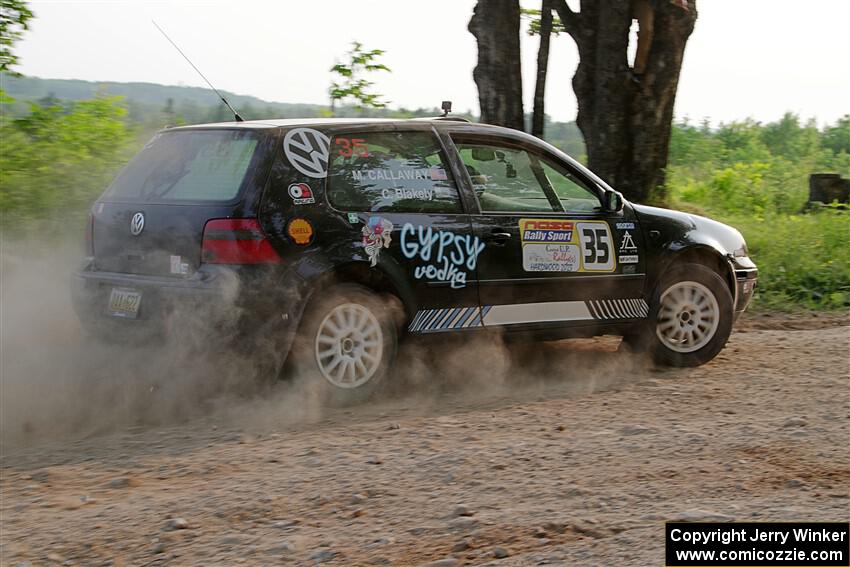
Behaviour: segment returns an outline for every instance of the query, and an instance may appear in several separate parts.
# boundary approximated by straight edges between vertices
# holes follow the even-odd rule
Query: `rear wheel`
[[[713,359],[724,347],[731,332],[733,317],[733,300],[728,286],[717,273],[700,264],[684,264],[675,267],[660,281],[655,293],[647,324],[640,332],[624,337],[624,341],[634,350],[650,352],[658,363],[672,366],[687,367],[699,366]]]
[[[346,404],[362,402],[373,396],[382,386],[394,360],[397,348],[397,332],[389,305],[381,297],[362,286],[348,284],[332,288],[308,308],[293,349],[295,368],[298,375],[307,377],[318,387],[325,401],[335,404]]]

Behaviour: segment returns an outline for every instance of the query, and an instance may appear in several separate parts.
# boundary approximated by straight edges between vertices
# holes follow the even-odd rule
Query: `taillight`
[[[282,260],[272,246],[256,219],[213,219],[206,222],[204,229],[202,247],[202,262],[224,264],[250,264],[277,263]]]
[[[94,257],[94,215],[89,211],[87,226],[86,225],[85,237],[86,255],[90,257]]]

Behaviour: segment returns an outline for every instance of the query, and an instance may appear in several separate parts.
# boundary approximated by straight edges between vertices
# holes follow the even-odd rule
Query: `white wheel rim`
[[[360,387],[371,379],[380,366],[383,355],[383,333],[379,321],[369,309],[361,305],[353,303],[345,303],[335,307],[328,313],[319,326],[315,341],[315,355],[318,368],[326,380],[336,387],[350,389]]]
[[[688,353],[696,351],[707,345],[714,336],[719,326],[720,311],[716,296],[705,286],[697,282],[683,281],[670,286],[661,297],[657,320],[656,333],[658,338],[667,348],[680,353]]]

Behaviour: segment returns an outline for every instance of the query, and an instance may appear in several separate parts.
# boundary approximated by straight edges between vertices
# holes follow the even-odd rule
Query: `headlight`
[[[749,256],[748,248],[747,247],[746,243],[743,243],[740,247],[733,252],[733,257],[745,257]]]

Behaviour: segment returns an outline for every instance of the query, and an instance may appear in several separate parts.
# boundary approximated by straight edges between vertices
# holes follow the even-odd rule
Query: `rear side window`
[[[328,197],[334,207],[341,210],[367,212],[441,213],[457,213],[462,211],[458,191],[441,149],[433,134],[426,132],[368,132],[336,136],[331,142],[331,156],[327,184]]]
[[[147,202],[192,201],[229,201],[237,196],[257,151],[260,134],[252,131],[236,130],[180,130],[161,133],[154,137],[120,174],[109,188],[105,196]]]

